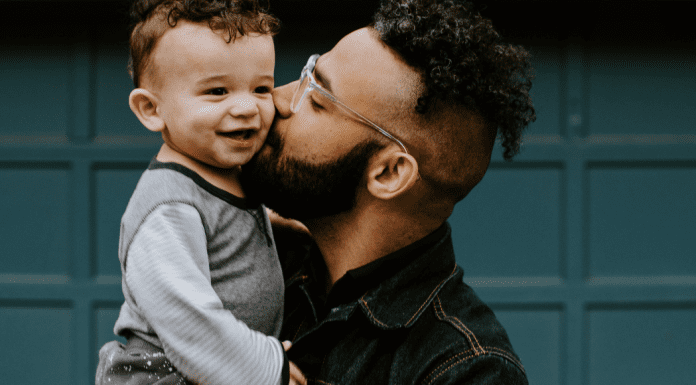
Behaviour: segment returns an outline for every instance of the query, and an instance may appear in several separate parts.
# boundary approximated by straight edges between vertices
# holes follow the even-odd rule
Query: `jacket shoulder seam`
[[[466,337],[472,347],[472,350],[477,353],[482,353],[482,349],[480,344],[474,333],[462,322],[458,318],[451,316],[446,315],[443,308],[442,303],[438,295],[435,299],[434,304],[434,308],[437,318],[452,325]]]
[[[464,334],[473,348],[468,351],[473,351],[476,355],[487,354],[486,353],[499,355],[508,359],[518,367],[523,372],[525,372],[524,368],[521,362],[508,351],[497,347],[489,346],[482,347],[475,335],[459,318],[452,316],[448,316],[444,311],[439,295],[435,297],[434,308],[436,315],[439,319],[452,325],[463,334]]]
[[[522,374],[527,374],[520,362],[504,350],[496,347],[483,346],[483,352],[478,352],[474,349],[470,349],[466,351],[456,354],[448,359],[433,370],[426,376],[423,384],[428,385],[432,384],[435,380],[456,366],[463,363],[472,358],[484,356],[495,356],[500,357],[513,363]],[[443,370],[443,366],[447,366]]]

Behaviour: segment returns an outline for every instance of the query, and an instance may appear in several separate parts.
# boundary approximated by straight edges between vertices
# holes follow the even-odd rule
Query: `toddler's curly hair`
[[[279,20],[267,13],[267,9],[256,0],[137,0],[132,3],[130,14],[131,19],[130,48],[130,57],[128,69],[136,89],[140,86],[143,74],[151,67],[150,58],[158,41],[169,28],[175,27],[179,20],[186,20],[192,22],[207,22],[212,31],[223,31],[227,36],[227,43],[232,42],[238,36],[242,36],[251,32],[256,33],[275,35],[279,31],[280,25]]]

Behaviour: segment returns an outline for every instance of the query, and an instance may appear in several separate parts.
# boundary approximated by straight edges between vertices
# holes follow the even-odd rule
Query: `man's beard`
[[[326,217],[348,211],[354,207],[357,191],[371,157],[384,146],[373,139],[361,143],[334,161],[320,164],[312,164],[303,160],[283,155],[284,139],[271,128],[265,142],[271,147],[271,152],[257,153],[242,169],[240,180],[246,195],[263,203],[283,217],[302,220]]]

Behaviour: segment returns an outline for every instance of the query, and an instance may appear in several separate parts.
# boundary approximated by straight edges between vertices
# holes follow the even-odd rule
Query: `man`
[[[502,43],[488,20],[479,16],[468,3],[452,0],[386,0],[376,15],[372,25],[345,36],[328,54],[311,57],[298,81],[274,90],[277,113],[265,145],[242,172],[244,189],[281,215],[301,221],[311,233],[311,238],[293,225],[273,228],[286,282],[285,319],[280,339],[292,341],[287,357],[299,367],[310,384],[527,384],[526,374],[503,329],[492,312],[462,280],[463,272],[456,264],[447,220],[454,208],[486,174],[496,136],[501,136],[506,160],[518,151],[521,132],[536,117],[529,95],[532,75],[527,51]],[[292,381],[303,383],[296,371]]]
[[[527,384],[524,369],[492,311],[462,281],[463,271],[455,262],[448,219],[454,207],[485,176],[496,135],[501,135],[507,160],[518,151],[521,130],[536,118],[529,94],[531,79],[528,53],[521,48],[503,44],[488,20],[479,17],[469,4],[451,0],[395,0],[384,2],[372,25],[345,36],[328,54],[312,56],[298,81],[276,89],[274,93],[277,115],[266,144],[244,170],[244,188],[282,216],[300,220],[311,233],[315,243],[303,248],[296,235],[277,227],[275,233],[286,281],[285,319],[280,339],[293,342],[287,357],[301,369],[310,384]]]

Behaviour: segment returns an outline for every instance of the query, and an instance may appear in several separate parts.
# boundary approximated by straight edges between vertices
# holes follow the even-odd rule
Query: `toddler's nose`
[[[249,117],[258,114],[258,108],[256,102],[253,97],[238,97],[233,101],[230,107],[229,111],[232,116],[241,117]]]

